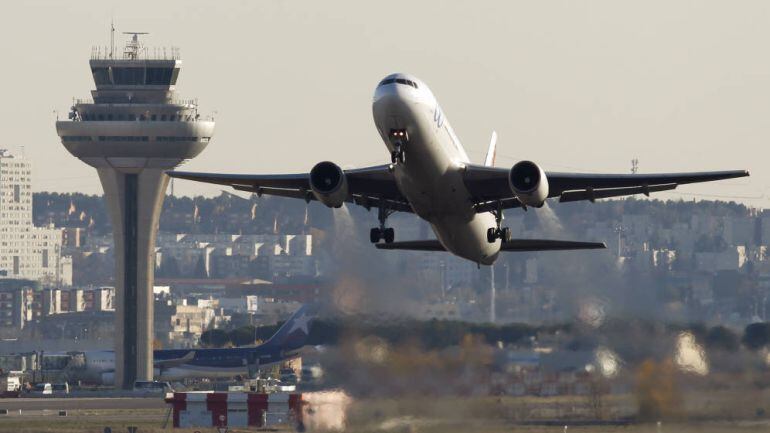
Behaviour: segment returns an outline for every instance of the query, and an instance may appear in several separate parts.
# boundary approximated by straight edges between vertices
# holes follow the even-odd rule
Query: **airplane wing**
[[[237,174],[201,173],[174,171],[168,171],[167,174],[171,177],[191,180],[208,183],[230,186],[237,190],[254,192],[260,195],[264,194],[285,197],[302,199],[307,201],[316,200],[310,189],[309,180],[309,173],[260,175]],[[414,212],[406,199],[400,192],[387,165],[379,165],[360,169],[344,170],[348,183],[349,195],[347,202],[356,204],[367,208],[384,206],[390,210],[405,212]]]
[[[679,185],[728,179],[748,176],[750,172],[743,170],[728,171],[646,174],[589,174],[579,173],[545,172],[549,188],[548,198],[558,197],[560,202],[584,200],[593,201],[597,199],[649,193],[675,189]],[[472,196],[478,212],[485,212],[500,208],[504,209],[520,207],[520,203],[511,190],[508,181],[510,169],[473,165],[468,165],[465,170],[464,181]]]
[[[587,242],[556,240],[535,239],[514,239],[501,243],[501,251],[516,251],[520,252],[589,249],[603,249],[607,247],[603,242]],[[374,244],[376,248],[387,250],[439,251],[446,251],[438,240],[420,240],[416,241],[410,241]]]

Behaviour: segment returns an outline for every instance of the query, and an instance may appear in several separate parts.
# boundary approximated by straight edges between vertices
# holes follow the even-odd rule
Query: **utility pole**
[[[617,225],[614,229],[618,236],[617,241],[617,253],[618,259],[621,257],[622,253],[622,235],[626,232],[626,228],[621,225]]]
[[[490,323],[494,324],[496,321],[496,299],[495,278],[494,265],[490,265],[490,283],[491,287],[490,300]]]

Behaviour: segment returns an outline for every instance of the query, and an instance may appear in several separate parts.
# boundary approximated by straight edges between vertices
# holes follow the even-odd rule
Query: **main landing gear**
[[[392,129],[390,132],[390,139],[395,149],[391,153],[391,160],[393,164],[399,163],[404,164],[406,158],[404,149],[408,140],[408,135],[406,129]]]
[[[489,228],[487,231],[487,239],[489,243],[494,243],[498,238],[504,242],[510,242],[512,237],[510,228],[506,227],[501,227],[501,224],[503,217],[502,207],[500,203],[498,203],[498,209],[491,211],[495,217],[496,223],[496,227]]]
[[[501,239],[504,242],[510,242],[512,237],[511,233],[510,228],[506,227],[502,228],[493,228],[495,227],[487,229],[487,239],[489,243],[494,243],[497,239]]]
[[[378,219],[380,224],[378,228],[377,227],[370,229],[370,240],[372,243],[376,243],[383,239],[385,243],[392,243],[395,238],[395,232],[393,228],[386,228],[385,223],[388,216],[394,212],[381,205],[378,209]]]

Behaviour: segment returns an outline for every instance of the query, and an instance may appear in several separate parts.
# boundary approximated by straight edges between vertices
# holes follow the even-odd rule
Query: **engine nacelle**
[[[112,372],[104,372],[100,374],[101,384],[101,385],[108,386],[114,385],[115,381],[115,373],[111,371]]]
[[[514,165],[510,171],[508,179],[511,190],[523,205],[535,207],[542,207],[549,193],[549,185],[544,171],[536,164],[530,161],[520,161]]]
[[[335,164],[328,161],[317,163],[311,170],[309,176],[309,182],[311,190],[316,199],[328,207],[340,208],[348,196],[348,186],[346,177],[343,170]]]

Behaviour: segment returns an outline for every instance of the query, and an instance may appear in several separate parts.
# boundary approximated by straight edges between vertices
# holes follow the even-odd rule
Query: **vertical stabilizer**
[[[484,163],[485,166],[492,167],[495,165],[496,153],[497,134],[496,131],[493,131],[488,149]]]
[[[309,325],[312,321],[314,317],[314,310],[308,305],[303,305],[288,319],[268,341],[264,343],[264,346],[279,346],[286,350],[293,350],[304,346],[309,334]]]

